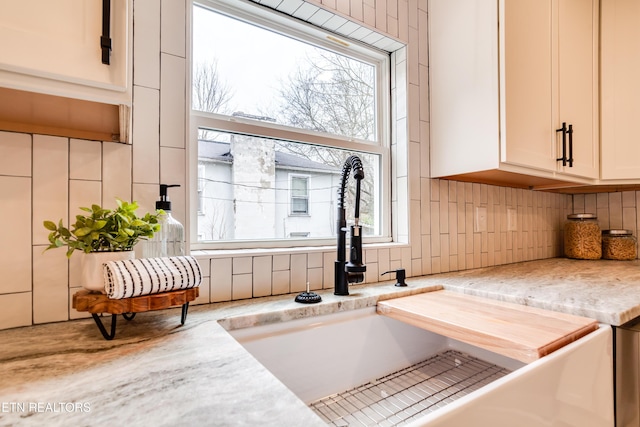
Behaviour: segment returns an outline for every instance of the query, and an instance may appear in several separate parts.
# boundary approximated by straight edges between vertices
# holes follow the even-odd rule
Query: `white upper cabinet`
[[[102,64],[101,38],[103,31],[103,0],[58,0],[52,1],[32,0],[0,1],[0,82],[0,86],[15,89],[114,104],[130,104],[130,31],[129,26],[130,0],[111,0],[109,28],[112,48],[110,56],[110,64]]]
[[[640,178],[640,132],[636,129],[640,116],[640,2],[632,0],[602,0],[601,30],[601,90],[602,104],[601,108],[602,172],[602,180],[633,180],[637,182]]]
[[[431,146],[431,170],[434,177],[470,177],[511,179],[516,176],[541,178],[524,183],[532,186],[550,184],[544,180],[592,183],[599,177],[598,82],[598,0],[431,0],[429,4],[430,34]],[[563,140],[562,123],[566,128],[563,162]]]

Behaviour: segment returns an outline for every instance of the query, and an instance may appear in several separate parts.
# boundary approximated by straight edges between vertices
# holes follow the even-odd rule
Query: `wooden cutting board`
[[[468,295],[444,290],[441,290],[378,302],[377,307],[378,313],[430,331],[528,363],[540,358],[574,341],[598,328],[597,321],[592,319]]]

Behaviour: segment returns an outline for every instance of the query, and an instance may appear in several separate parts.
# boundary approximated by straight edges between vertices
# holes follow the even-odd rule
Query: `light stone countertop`
[[[116,337],[112,342],[103,339],[92,319],[86,319],[0,331],[0,426],[100,426],[104,425],[169,426],[192,425],[221,426],[321,426],[325,424],[291,392],[237,343],[225,330],[264,324],[373,306],[379,301],[442,288],[595,318],[601,322],[618,325],[640,315],[640,262],[580,261],[558,258],[407,279],[408,288],[393,287],[393,281],[373,285],[351,286],[349,296],[334,296],[331,290],[317,292],[324,298],[320,304],[305,305],[293,302],[295,295],[289,295],[190,307],[185,326],[180,326],[180,308],[138,314],[130,323],[119,316]]]
[[[640,260],[630,261],[595,260],[577,260],[562,258],[554,258],[544,260],[532,261],[423,277],[412,279],[411,284],[423,286],[436,283],[447,289],[504,301],[592,318],[606,324],[618,326],[640,316]]]

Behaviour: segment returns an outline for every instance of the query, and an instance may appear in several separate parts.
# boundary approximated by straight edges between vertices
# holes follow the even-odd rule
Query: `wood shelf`
[[[127,123],[126,117],[127,111],[121,111],[122,107],[117,105],[63,97],[6,88],[0,88],[0,97],[3,101],[0,105],[0,130],[58,136],[92,140],[119,142],[127,142],[126,126],[121,129],[121,124]]]
[[[79,291],[74,294],[72,300],[72,307],[80,312],[117,314],[136,313],[167,308],[182,305],[194,300],[199,296],[199,287],[194,288],[160,293],[129,298],[117,299],[109,299],[107,295],[86,290]]]

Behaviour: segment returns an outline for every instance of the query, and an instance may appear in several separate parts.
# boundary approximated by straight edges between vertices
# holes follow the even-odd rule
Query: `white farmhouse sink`
[[[611,329],[606,325],[546,356],[527,364],[424,330],[376,313],[375,308],[368,308],[269,325],[235,330],[229,333],[304,402],[313,406],[317,414],[341,412],[342,417],[332,425],[345,425],[356,416],[348,413],[350,407],[359,419],[369,413],[372,420],[369,425],[377,425],[470,426],[515,427],[564,426],[597,427],[614,425]],[[449,357],[450,367],[444,377],[436,376],[426,381],[433,381],[443,386],[431,397],[418,397],[396,380],[382,378],[423,361]],[[371,408],[359,409],[351,401],[356,390],[341,395],[337,394],[371,382],[366,391]],[[395,398],[395,406],[408,405],[396,415],[390,414],[387,402],[372,403],[378,396]],[[487,362],[488,367],[495,375],[484,375],[472,366]],[[450,395],[435,404],[434,399],[442,396],[442,387]],[[423,383],[415,387],[425,389],[433,387],[433,383]],[[408,376],[425,373],[424,367]],[[339,400],[345,400],[336,410],[332,409]],[[469,361],[469,357],[480,359],[484,362]],[[445,383],[456,378],[456,385]],[[328,396],[332,398],[322,402],[317,401]]]

